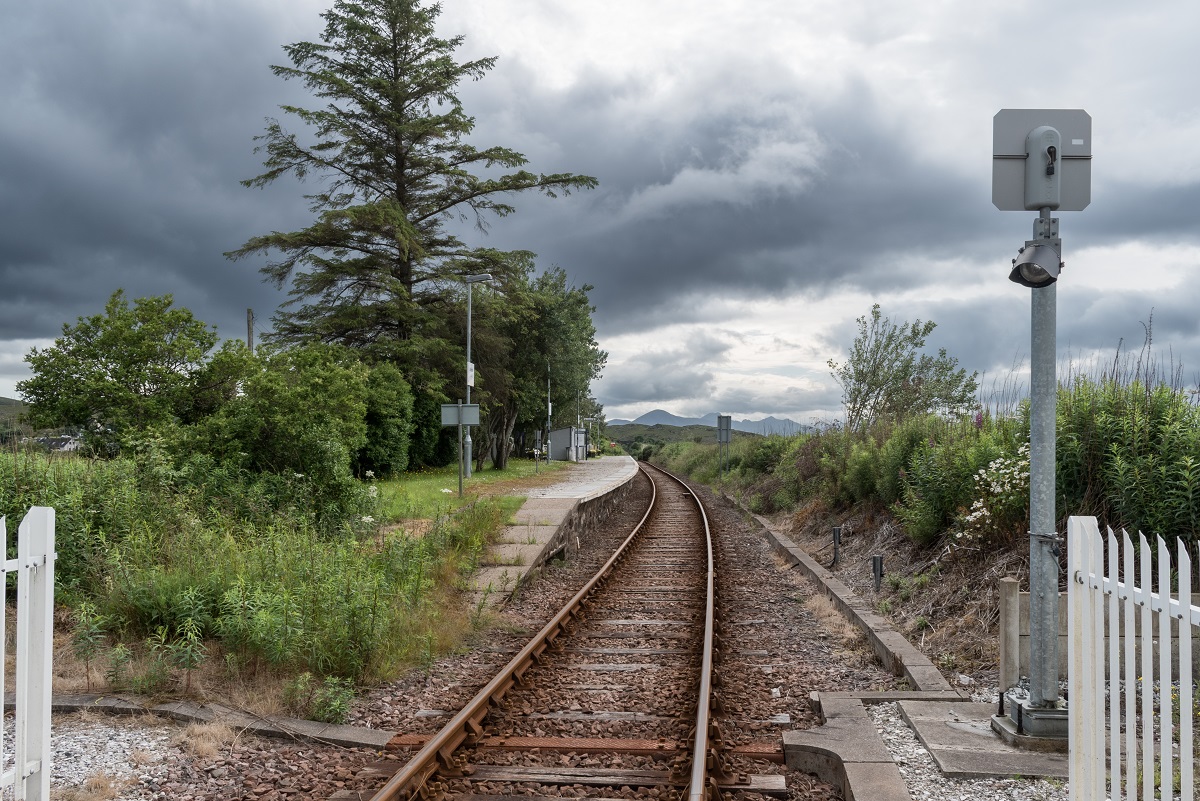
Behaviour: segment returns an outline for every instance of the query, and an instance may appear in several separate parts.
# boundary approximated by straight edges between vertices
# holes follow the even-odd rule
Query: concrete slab
[[[552,540],[558,531],[558,526],[546,525],[520,525],[518,526],[509,526],[502,532],[500,542],[512,544],[525,544],[546,543]]]
[[[545,546],[546,542],[531,544],[525,543],[502,543],[490,547],[483,561],[482,565],[491,566],[529,567],[537,561]]]
[[[847,801],[913,801],[898,767],[889,761],[888,763],[852,763],[844,766],[846,776],[844,794]]]
[[[479,568],[470,578],[468,590],[473,593],[487,593],[491,599],[498,596],[506,596],[514,590],[524,574],[524,569],[514,566],[493,566]]]
[[[987,778],[1008,776],[1067,778],[1070,773],[1067,754],[1035,752],[1017,748],[1007,743],[992,731],[991,718],[995,711],[995,705],[966,702],[940,702],[905,700],[899,702],[901,714],[931,754],[939,768],[948,776],[956,778]]]
[[[904,780],[861,702],[849,697],[826,697],[823,693],[816,701],[825,723],[815,729],[786,731],[782,733],[785,763],[790,768],[815,774],[824,781],[841,788],[844,798],[849,800],[912,801]]]

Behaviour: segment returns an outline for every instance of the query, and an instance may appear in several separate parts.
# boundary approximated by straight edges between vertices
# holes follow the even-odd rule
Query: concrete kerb
[[[382,750],[397,732],[344,725],[331,724],[279,716],[257,716],[217,704],[197,704],[186,700],[153,705],[123,696],[95,694],[59,694],[52,697],[52,712],[67,713],[88,711],[114,715],[152,715],[186,723],[223,723],[236,729],[275,739],[287,739],[346,747]],[[9,692],[5,698],[5,709],[15,708],[15,697]]]
[[[824,724],[816,729],[785,732],[782,736],[786,765],[815,774],[824,781],[840,787],[845,799],[878,799],[882,801],[912,801],[904,780],[867,713],[865,705],[903,700],[954,702],[963,700],[932,662],[833,574],[762,516],[750,513],[764,531],[775,552],[817,584],[840,612],[863,632],[882,664],[896,675],[904,676],[915,690],[910,692],[814,693],[811,702]],[[724,497],[747,512],[735,499]]]
[[[849,588],[784,534],[776,530],[768,520],[755,514],[754,519],[763,527],[776,552],[790,564],[798,568],[821,587],[826,595],[845,617],[861,629],[884,666],[897,675],[904,676],[915,689],[922,692],[954,693],[954,689],[932,662]]]

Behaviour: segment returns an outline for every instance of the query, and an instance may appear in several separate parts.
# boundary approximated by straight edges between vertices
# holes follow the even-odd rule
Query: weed
[[[299,717],[328,723],[339,724],[344,723],[348,717],[351,704],[354,698],[354,690],[350,681],[336,677],[330,676],[318,683],[310,672],[304,672],[285,685],[284,702],[288,709]]]
[[[129,666],[132,659],[132,653],[129,647],[123,643],[119,643],[109,652],[109,667],[105,675],[107,681],[113,689],[122,689],[126,687],[129,680]]]
[[[71,643],[75,655],[85,663],[85,670],[87,691],[91,692],[92,686],[91,663],[99,654],[104,643],[106,619],[96,611],[95,605],[85,601],[74,611],[75,625],[71,635]]]

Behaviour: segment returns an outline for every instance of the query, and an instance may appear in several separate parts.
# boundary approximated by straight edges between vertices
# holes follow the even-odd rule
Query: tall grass
[[[380,534],[383,513],[376,493],[365,485],[352,515],[343,515],[337,527],[308,501],[313,495],[304,476],[260,476],[197,461],[180,469],[149,460],[92,460],[9,450],[0,454],[0,512],[16,523],[33,504],[56,508],[59,599],[70,606],[93,602],[109,633],[130,642],[152,636],[183,638],[187,632],[217,638],[240,663],[252,669],[304,670],[358,680],[390,675],[442,637],[444,609],[439,596],[459,571],[471,568],[512,509],[511,499],[473,501],[451,514],[441,512],[417,534],[392,525]]]

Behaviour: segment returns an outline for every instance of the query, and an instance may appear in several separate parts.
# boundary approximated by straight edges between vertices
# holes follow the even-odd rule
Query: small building
[[[569,461],[576,462],[585,460],[587,453],[587,431],[582,428],[569,427],[550,432],[550,459],[557,461]]]

